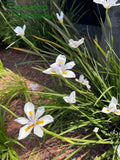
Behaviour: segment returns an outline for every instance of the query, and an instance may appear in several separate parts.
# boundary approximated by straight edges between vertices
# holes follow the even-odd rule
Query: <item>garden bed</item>
[[[44,64],[39,62],[35,63],[25,63],[25,62],[38,60],[40,57],[33,55],[28,54],[10,49],[8,50],[2,50],[1,48],[0,54],[0,58],[5,68],[8,68],[18,75],[17,70],[21,73],[28,86],[28,90],[31,90],[29,86],[30,83],[37,83],[45,86],[50,88],[54,90],[55,88],[54,83],[50,83],[52,82],[52,80],[51,76],[42,73],[32,68],[33,66],[35,67],[39,65],[44,67]],[[33,149],[35,149],[31,157],[31,160],[35,158],[38,153],[39,153],[37,160],[50,160],[57,156],[57,155],[69,146],[71,145],[67,143],[52,137],[48,136],[46,138],[45,142],[43,143],[42,139],[32,135],[31,137],[20,141],[26,148],[26,149],[23,148],[15,144],[14,146],[16,151],[20,158],[20,160],[27,160],[32,152]],[[70,160],[83,160],[88,159],[95,160],[99,155],[105,151],[108,147],[107,145],[102,145],[100,146],[96,145],[92,145],[90,146],[85,148],[77,152]],[[22,125],[20,125],[16,122],[14,120],[15,118],[10,115],[7,115],[5,119],[6,123],[6,125],[9,120],[7,131],[8,137],[13,138],[13,139],[17,137],[19,132],[19,130]],[[15,114],[19,116],[23,116],[24,114],[23,108],[25,103],[23,98],[18,97],[10,102],[11,109]],[[84,137],[87,134],[88,130],[82,130],[79,129],[73,132],[73,131],[64,136],[78,138]],[[77,147],[72,147],[60,156],[55,160],[60,160],[64,159],[71,153],[77,149],[79,148]],[[33,103],[36,105],[36,101],[37,95],[33,93],[32,98]],[[44,91],[43,87],[38,86],[36,91]],[[47,103],[47,100],[44,101]],[[19,63],[24,63],[22,64]]]

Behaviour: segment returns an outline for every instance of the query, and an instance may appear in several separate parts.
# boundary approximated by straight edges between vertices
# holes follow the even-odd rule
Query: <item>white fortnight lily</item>
[[[36,89],[38,85],[39,84],[31,84],[29,85],[32,90],[32,91],[36,90]]]
[[[95,1],[95,3],[103,5],[104,8],[108,9],[114,6],[116,6],[120,5],[120,3],[117,4],[116,2],[119,0],[93,0],[94,3]]]
[[[39,107],[37,110],[36,115],[34,112],[34,106],[31,102],[27,102],[24,107],[24,111],[28,118],[28,119],[24,117],[20,117],[14,120],[17,122],[23,125],[26,125],[21,128],[20,129],[18,139],[19,140],[26,138],[31,132],[34,127],[34,134],[38,136],[39,137],[43,137],[43,132],[41,128],[40,127],[44,126],[54,121],[52,116],[50,115],[46,115],[40,118],[41,114],[42,116],[45,111],[44,107]]]
[[[76,92],[74,91],[70,93],[70,96],[63,97],[64,101],[68,103],[76,103],[76,98],[75,100]]]
[[[92,87],[89,85],[89,81],[85,78],[84,80],[84,75],[80,75],[79,78],[80,79],[75,79],[76,81],[84,85],[89,89]]]
[[[66,78],[75,78],[76,77],[74,72],[69,70],[70,69],[72,69],[75,65],[74,61],[70,62],[65,64],[66,60],[66,57],[65,56],[60,54],[61,55],[58,55],[57,59],[56,57],[56,62],[50,65],[50,68],[49,68],[44,71],[43,72],[43,73],[50,74],[56,74],[61,75]]]
[[[61,24],[62,22],[63,24],[63,20],[64,14],[61,10],[60,15],[57,13],[56,14],[57,18]]]
[[[93,129],[93,132],[97,133],[99,129],[100,128],[96,127]]]
[[[84,43],[84,38],[79,39],[81,40],[75,41],[73,39],[69,39],[69,40],[68,43],[69,41],[69,46],[73,48],[76,48],[83,43]]]
[[[107,109],[107,107],[103,107],[102,111],[100,112],[107,113],[111,113],[112,112],[116,114],[116,115],[120,115],[120,110],[118,110],[116,106],[118,103],[117,99],[114,97],[112,97],[112,98],[108,107]]]
[[[17,33],[16,36],[20,36],[23,37],[25,33],[26,25],[24,25],[22,29],[20,26],[17,26],[14,30],[15,33]]]

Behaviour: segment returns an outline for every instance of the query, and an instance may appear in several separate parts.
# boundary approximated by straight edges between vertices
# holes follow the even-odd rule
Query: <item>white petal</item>
[[[81,38],[79,41],[79,45],[80,45],[84,42],[84,38]]]
[[[62,10],[60,13],[60,17],[63,18],[64,14]]]
[[[73,39],[69,39],[68,41],[69,43],[73,42]]]
[[[69,100],[69,96],[67,96],[63,97],[63,98],[66,103],[70,103]]]
[[[66,57],[65,56],[60,54],[56,59],[56,63],[62,62],[63,66],[64,65],[66,61]]]
[[[28,118],[29,118],[31,121],[30,116],[34,117],[34,106],[31,102],[27,102],[24,107],[24,111]]]
[[[76,76],[74,72],[72,71],[67,70],[64,72],[62,72],[62,76],[66,78],[75,78]],[[64,73],[65,73],[65,74],[64,75]]]
[[[74,61],[70,62],[66,64],[65,65],[65,69],[72,69],[75,65]]]
[[[59,21],[59,17],[60,17],[58,13],[56,13],[57,18]]]
[[[26,25],[23,26],[23,31],[25,31],[26,27]]]
[[[76,92],[74,90],[72,93],[71,91],[70,98],[75,98],[76,94]]]
[[[118,102],[116,98],[114,97],[113,96],[110,102],[110,103],[114,103],[116,106],[118,103]]]
[[[22,28],[18,26],[14,29],[14,32],[18,33],[22,31]]]
[[[40,126],[44,126],[54,121],[53,117],[50,115],[46,115],[42,117],[38,120],[40,121],[44,120],[44,123],[43,124],[39,124]]]
[[[84,81],[84,85],[88,85],[89,83],[89,82],[85,77]]]
[[[49,68],[43,71],[42,72],[47,74],[51,74],[51,68]]]
[[[71,98],[69,103],[76,103],[76,99],[75,98]]]
[[[97,133],[99,129],[100,128],[96,127],[93,129],[93,132]]]
[[[109,108],[110,111],[113,112],[116,110],[117,110],[116,104],[112,103],[110,103],[108,108]]]
[[[109,108],[103,107],[102,111],[100,112],[106,113],[110,113],[110,112]]]
[[[100,0],[94,0],[92,1],[98,4],[102,4],[104,3]]]
[[[120,158],[120,145],[118,145],[117,152],[117,153]]]
[[[71,93],[70,96],[63,97],[64,101],[67,103],[76,103],[75,94],[74,92],[76,91],[73,91],[71,96]],[[74,94],[74,95],[73,96],[73,94]]]
[[[31,132],[33,128],[32,126],[26,133],[25,129],[30,125],[26,125],[21,128],[20,129],[18,139],[19,140],[26,138]]]
[[[13,121],[19,122],[17,123],[23,124],[23,125],[28,123],[30,121],[28,119],[23,117],[20,117],[16,119]]]
[[[60,23],[63,23],[63,18],[64,14],[61,10],[60,15],[57,13],[56,12],[57,19],[58,19]]]
[[[44,107],[39,107],[36,112],[36,117],[35,115],[36,119],[37,119],[44,114],[45,110]]]
[[[76,78],[75,81],[79,82],[79,79]]]
[[[55,68],[58,64],[56,62],[50,65],[51,68]]]
[[[117,115],[120,115],[120,110],[117,110],[113,112]]]
[[[89,85],[87,85],[87,88],[90,89],[92,87]]]
[[[80,83],[82,83],[84,80],[84,75],[80,75],[79,78]]]
[[[37,126],[34,126],[34,134],[41,138],[42,138],[44,133],[43,132],[39,125],[35,125]]]
[[[51,68],[49,68],[45,70],[44,69],[43,73],[50,74],[57,74],[56,70]]]

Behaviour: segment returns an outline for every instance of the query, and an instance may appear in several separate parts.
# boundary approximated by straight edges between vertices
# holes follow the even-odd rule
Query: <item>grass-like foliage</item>
[[[113,160],[120,159],[117,153],[117,149],[119,145],[119,139],[120,123],[119,125],[120,108],[119,104],[120,100],[120,60],[117,56],[113,49],[112,25],[108,13],[108,8],[106,8],[106,16],[110,29],[110,34],[107,36],[103,23],[101,22],[102,27],[106,37],[106,46],[107,52],[105,52],[99,44],[95,38],[93,44],[96,51],[94,54],[93,51],[90,47],[90,43],[85,36],[81,37],[77,31],[66,16],[62,14],[55,16],[53,21],[46,18],[43,19],[52,27],[52,31],[50,35],[54,40],[54,42],[48,39],[42,38],[37,35],[31,35],[37,40],[43,41],[41,42],[46,44],[45,45],[46,50],[42,50],[42,46],[39,48],[27,39],[24,31],[19,28],[19,32],[14,30],[21,38],[25,42],[36,52],[36,54],[40,55],[46,64],[46,68],[33,68],[43,72],[43,73],[52,75],[56,91],[43,86],[46,92],[41,92],[33,91],[38,94],[40,98],[42,97],[50,100],[49,103],[45,104],[41,101],[37,101],[40,105],[44,105],[45,109],[54,117],[54,125],[49,125],[50,131],[40,126],[43,131],[48,134],[58,138],[71,144],[66,150],[59,154],[53,159],[55,159],[61,155],[64,152],[69,149],[77,146],[77,149],[72,152],[65,160],[66,160],[72,157],[79,151],[83,148],[89,145],[108,145],[108,150],[103,151],[103,153],[96,160],[101,160],[106,158],[110,158]],[[5,88],[0,90],[0,94],[3,101],[7,104],[16,96],[20,94],[24,95],[26,102],[31,100],[30,94],[27,90],[26,83],[17,77],[14,73],[9,70],[4,69],[1,62],[0,71],[0,75],[2,84],[7,83],[8,86]],[[74,136],[69,136],[72,132],[78,136],[82,132],[80,131],[84,132],[84,137],[74,138]],[[29,130],[33,126],[37,125],[35,122],[26,129]],[[10,79],[7,79],[7,71],[11,72],[10,73]],[[53,4],[57,7],[58,11],[60,11],[59,7],[53,2]],[[79,39],[74,35],[79,35]],[[37,123],[44,123],[40,122],[38,119]],[[88,158],[91,159],[90,155]],[[56,78],[58,80],[56,83]]]
[[[5,159],[12,160],[17,160],[15,159],[19,160],[19,156],[18,155],[15,151],[13,145],[16,144],[20,145],[21,147],[25,148],[24,146],[17,141],[17,139],[12,139],[8,137],[6,131],[6,127],[5,127],[6,125],[4,121],[5,117],[5,111],[3,112],[1,112],[1,107],[0,109],[0,159],[3,160],[7,160]],[[4,109],[7,107],[3,106],[1,106],[5,108]]]

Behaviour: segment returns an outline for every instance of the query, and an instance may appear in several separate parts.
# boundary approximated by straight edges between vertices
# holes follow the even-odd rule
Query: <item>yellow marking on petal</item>
[[[31,111],[29,111],[29,114],[32,115],[34,113]]]
[[[113,111],[118,114],[119,114],[119,111]]]
[[[108,108],[107,110],[106,108],[106,112],[109,112]]]
[[[58,63],[63,64],[63,62],[61,61]]]
[[[51,73],[56,73],[56,71],[51,71]]]
[[[108,6],[107,9],[111,8],[111,6]]]
[[[33,124],[29,126],[24,130],[27,132],[28,132],[31,127],[34,127],[34,124]]]
[[[40,120],[42,121],[37,121],[36,124],[37,125],[41,123],[43,124],[44,122],[44,120]]]
[[[61,73],[66,75],[67,73],[68,72],[63,72]]]

